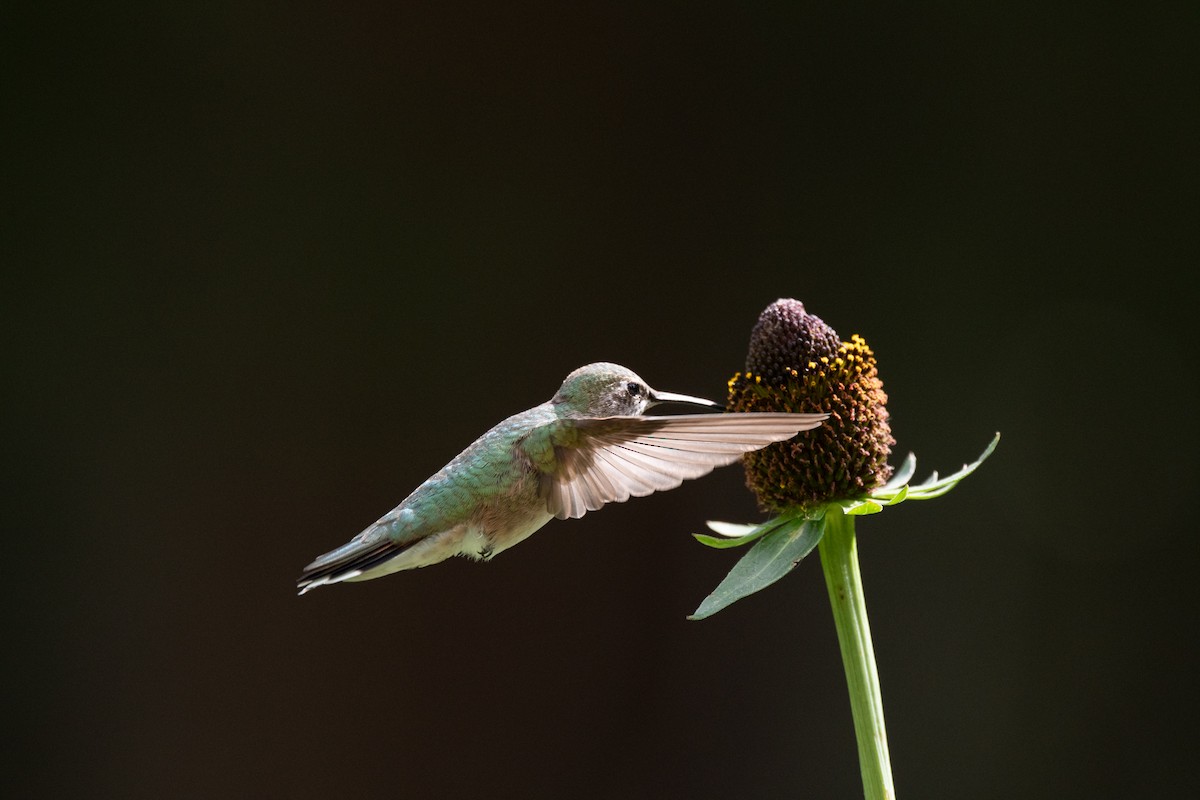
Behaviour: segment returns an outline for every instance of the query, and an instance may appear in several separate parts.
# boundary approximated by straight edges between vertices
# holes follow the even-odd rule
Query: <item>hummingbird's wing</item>
[[[642,496],[679,486],[683,480],[701,477],[717,467],[730,464],[743,454],[792,437],[799,432],[817,427],[829,415],[776,413],[730,413],[654,417],[638,416],[595,418],[568,418],[555,421],[552,436],[557,470],[543,473],[540,488],[550,512],[559,518],[577,518],[610,502],[623,502],[631,496]]]

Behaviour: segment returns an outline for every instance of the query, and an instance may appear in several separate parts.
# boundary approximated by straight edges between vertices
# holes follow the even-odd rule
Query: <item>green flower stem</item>
[[[827,528],[818,546],[832,608],[847,679],[860,759],[860,766],[866,800],[894,800],[895,796],[883,712],[882,697],[877,673],[857,555],[854,523],[855,517],[841,513],[841,509],[829,508],[825,516]]]

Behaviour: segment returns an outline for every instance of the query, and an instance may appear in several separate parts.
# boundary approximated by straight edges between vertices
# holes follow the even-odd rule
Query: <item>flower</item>
[[[822,412],[831,415],[824,425],[791,441],[776,444],[743,456],[748,484],[765,510],[810,509],[829,502],[858,499],[885,483],[894,471],[887,463],[894,442],[888,421],[887,401],[873,352],[862,337],[854,334],[849,341],[840,341],[835,331],[820,318],[806,312],[801,301],[782,298],[764,309],[752,331],[745,370],[729,380],[729,411],[780,411],[800,413]]]
[[[794,299],[780,299],[764,310],[753,329],[745,369],[728,381],[728,410],[736,412],[826,413],[825,423],[788,442],[778,443],[743,456],[747,482],[762,507],[779,513],[757,526],[709,521],[708,525],[718,536],[693,534],[701,543],[719,550],[752,545],[689,618],[702,620],[779,580],[815,549],[819,552],[847,679],[865,797],[874,800],[895,797],[880,688],[856,543],[855,519],[910,500],[932,499],[948,492],[988,458],[998,443],[999,433],[976,461],[940,481],[936,473],[919,485],[908,484],[916,466],[911,452],[896,471],[886,462],[894,442],[888,420],[887,401],[872,350],[860,335],[842,342],[832,328]]]
[[[722,550],[753,545],[689,618],[703,619],[781,579],[815,548],[840,552],[854,537],[854,519],[909,500],[929,500],[949,492],[991,455],[999,440],[998,433],[977,460],[943,479],[935,472],[921,484],[910,484],[917,463],[911,452],[896,471],[886,462],[895,443],[890,430],[886,400],[873,352],[860,335],[841,342],[832,328],[794,299],[780,299],[765,309],[753,329],[745,370],[729,379],[729,411],[829,413],[826,423],[791,440],[744,455],[747,483],[763,508],[777,512],[773,518],[757,525],[710,521],[707,526],[718,535],[692,534],[702,544]],[[838,544],[826,546],[826,532],[833,531]]]

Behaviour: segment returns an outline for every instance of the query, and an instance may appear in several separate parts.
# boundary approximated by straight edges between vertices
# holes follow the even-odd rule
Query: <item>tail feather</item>
[[[303,594],[316,587],[345,581],[365,580],[398,571],[426,566],[464,552],[478,553],[487,545],[477,537],[468,538],[469,524],[458,524],[424,534],[415,525],[407,531],[403,540],[397,541],[391,529],[390,518],[386,517],[344,545],[319,557],[306,567],[298,581],[299,594]]]
[[[374,541],[356,540],[321,556],[306,567],[298,580],[299,595],[319,586],[349,580],[403,552],[409,545],[400,545],[385,537]]]

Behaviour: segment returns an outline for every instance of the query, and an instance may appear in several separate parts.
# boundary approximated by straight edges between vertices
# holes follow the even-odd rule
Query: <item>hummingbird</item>
[[[642,412],[661,403],[676,403],[722,410],[719,404],[697,397],[653,390],[633,371],[612,363],[593,363],[571,372],[551,400],[498,423],[412,492],[404,501],[342,546],[313,560],[297,582],[300,595],[319,586],[347,581],[361,581],[436,563],[456,555],[486,561],[530,536],[553,518],[578,518],[607,504],[670,489],[738,459],[742,455],[816,427],[829,415],[788,413],[707,413],[646,417]]]

